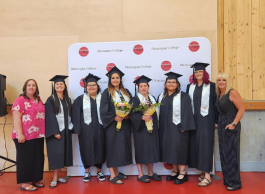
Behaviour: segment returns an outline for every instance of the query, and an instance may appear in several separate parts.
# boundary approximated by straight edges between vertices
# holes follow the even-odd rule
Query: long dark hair
[[[37,99],[39,103],[40,100],[39,91],[37,83],[34,79],[28,79],[24,84],[22,91],[23,89],[23,93],[18,96],[22,96],[27,99],[30,100],[30,99],[26,94],[27,89],[27,85],[29,81],[34,81],[36,86],[36,90],[34,94],[33,93],[33,97]]]
[[[60,109],[60,104],[59,99],[57,93],[55,89],[55,87],[53,87],[53,93],[55,102],[54,103],[54,111],[57,116],[59,112],[64,111]],[[67,87],[65,83],[66,82],[63,82],[65,86],[65,88],[63,94],[68,106],[69,117],[70,116],[71,118],[71,103],[68,93]]]
[[[111,78],[113,74],[112,73],[109,77],[108,82],[108,87],[109,95],[115,96],[115,90],[111,83]],[[122,80],[119,74],[118,74],[120,78],[120,81],[119,88],[122,92],[122,93],[128,97],[129,99],[130,97],[130,96],[127,91],[124,87],[122,81]]]
[[[174,91],[172,95],[173,95],[173,97],[177,95],[181,90],[180,91],[181,86],[180,82],[176,79],[175,79],[177,83],[177,87],[175,91]],[[164,89],[163,98],[165,98],[166,94],[167,96],[168,90],[166,86],[167,79],[164,84]]]

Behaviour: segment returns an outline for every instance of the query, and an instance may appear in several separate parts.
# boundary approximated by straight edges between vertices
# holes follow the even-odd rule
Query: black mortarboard
[[[96,82],[102,78],[100,78],[94,75],[89,73],[83,80],[83,82],[87,83],[90,82],[95,82],[98,83]],[[86,92],[86,84],[84,84],[84,92]]]
[[[114,73],[120,74],[119,75],[121,79],[125,74],[121,71],[115,66],[105,75],[109,77],[110,76]]]
[[[68,76],[61,75],[57,75],[55,76],[48,81],[53,81],[54,83],[54,84],[58,82],[66,82],[64,81]],[[52,85],[52,95],[53,93],[53,83]]]
[[[177,73],[171,72],[169,72],[163,75],[166,75],[166,79],[174,79],[179,80],[177,79],[183,75]]]
[[[102,78],[100,78],[94,75],[89,73],[84,79],[83,81],[87,83],[90,82],[96,82]]]
[[[206,68],[206,67],[210,64],[206,63],[197,62],[190,67],[195,69],[195,71],[201,70],[205,70]]]
[[[143,75],[142,76],[135,80],[133,83],[135,83],[135,96],[136,94],[136,84],[137,84],[139,88],[139,84],[142,83],[149,83],[152,79],[149,78]]]
[[[197,62],[190,67],[193,68],[193,80],[195,80],[194,72],[200,70],[205,70],[206,68],[206,67],[210,64],[206,63]]]
[[[57,75],[55,76],[51,79],[48,81],[53,81],[55,83],[60,82],[64,82],[64,81],[68,76],[61,75]]]

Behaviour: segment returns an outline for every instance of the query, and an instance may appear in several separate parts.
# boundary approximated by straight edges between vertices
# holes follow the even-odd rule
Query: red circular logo
[[[141,77],[142,76],[138,76],[136,77],[135,77],[134,81]],[[136,85],[138,86],[137,83]]]
[[[85,86],[85,84],[83,80],[85,79],[83,77],[80,81],[80,85],[83,89]]]
[[[194,41],[190,43],[189,46],[190,51],[195,52],[199,50],[200,46],[198,42]]]
[[[173,165],[172,164],[164,163],[164,167],[169,170],[172,169],[173,169]]]
[[[134,46],[133,51],[134,53],[138,55],[142,54],[144,50],[142,46],[138,44],[139,45]]]
[[[79,50],[79,52],[80,56],[84,57],[88,55],[89,53],[89,52],[88,48],[84,47],[81,47]]]
[[[106,68],[108,72],[115,66],[117,66],[113,63],[109,63],[106,67]]]
[[[189,82],[192,83],[193,83],[193,73],[189,78]]]
[[[169,71],[170,70],[172,66],[170,62],[169,61],[166,61],[162,62],[161,66],[162,70],[167,71]]]

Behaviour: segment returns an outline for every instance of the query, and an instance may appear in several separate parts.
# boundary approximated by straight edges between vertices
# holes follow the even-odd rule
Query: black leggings
[[[102,167],[102,164],[94,164],[96,165],[92,165],[99,169],[103,168]],[[86,169],[92,167],[90,166],[84,165],[85,170]]]

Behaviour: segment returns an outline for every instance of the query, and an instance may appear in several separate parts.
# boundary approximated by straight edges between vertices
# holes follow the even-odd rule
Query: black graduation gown
[[[67,104],[65,100],[60,100],[62,104],[64,113],[64,118],[65,128],[64,130],[60,132],[58,122],[56,118],[56,116],[54,112],[54,100],[53,96],[50,96],[47,100],[45,104],[45,134],[46,140],[47,150],[49,165],[49,170],[59,169],[64,167],[73,166],[72,140],[72,131],[68,129],[68,109]],[[61,134],[61,139],[58,139],[53,136],[57,134]]]
[[[83,109],[83,96],[85,95],[81,95],[74,101],[73,106],[73,115],[74,133],[76,134],[80,134],[78,135],[79,141],[79,145],[81,158],[84,165],[85,166],[93,166],[96,164],[103,164],[105,161],[105,130],[103,129],[103,125],[100,124],[98,120],[97,105],[96,100],[90,97],[91,109],[91,116],[92,122],[88,125],[84,122]]]
[[[153,131],[152,133],[148,133],[146,125],[144,120],[142,120],[143,113],[141,112],[133,112],[133,110],[130,114],[130,119],[132,123],[134,140],[135,153],[135,157],[136,163],[141,164],[146,164],[155,163],[160,161],[159,140],[158,121],[156,112],[152,115],[153,121]],[[141,103],[137,95],[130,100],[130,103],[133,103],[133,109],[139,107],[137,106]],[[151,102],[150,98],[149,101]]]
[[[189,136],[190,130],[195,130],[195,124],[193,116],[190,97],[185,93],[181,91],[181,123],[175,125],[172,120],[173,118],[173,95],[168,96],[168,93],[166,96],[161,102],[163,105],[160,106],[159,125],[160,142],[160,146],[161,160],[166,163],[176,165],[184,165],[188,164],[189,154]]]
[[[112,98],[109,94],[108,89],[105,89],[102,95],[101,100],[100,110],[101,118],[103,125],[103,126],[106,131],[106,157],[107,167],[119,167],[128,165],[132,164],[131,138],[131,126],[130,119],[123,119],[122,124],[120,131],[117,131],[116,128],[117,122],[114,120],[116,116],[115,108],[112,102]],[[127,90],[127,91],[131,98],[131,93]]]
[[[202,171],[211,172],[213,167],[213,153],[214,143],[215,125],[216,115],[215,104],[216,100],[215,83],[210,82],[210,95],[209,108],[209,112],[207,116],[203,117],[200,112],[201,108],[201,102],[202,92],[203,86],[196,85],[193,95],[194,111],[194,117],[197,130],[190,132],[190,154],[189,167],[193,168],[197,168],[197,169]],[[187,87],[187,95],[189,92],[190,83]]]

